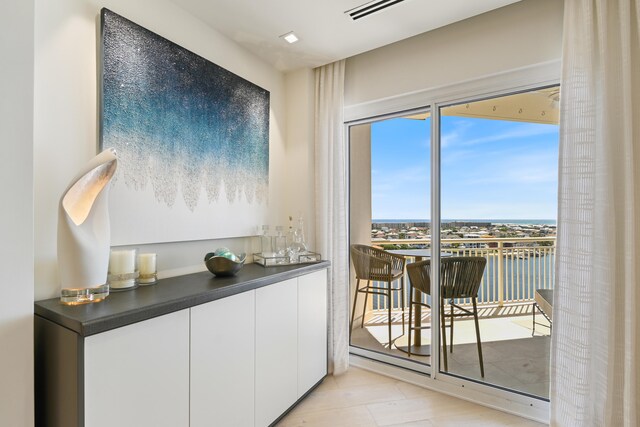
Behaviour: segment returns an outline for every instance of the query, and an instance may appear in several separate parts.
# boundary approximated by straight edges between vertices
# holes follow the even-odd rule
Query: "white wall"
[[[59,296],[56,254],[57,206],[60,195],[79,168],[97,152],[97,49],[100,8],[105,7],[192,51],[266,89],[271,92],[270,143],[270,169],[269,222],[284,224],[290,211],[298,208],[287,209],[287,188],[285,102],[284,75],[260,60],[183,10],[166,0],[56,0],[36,0],[35,11],[35,106],[34,110],[35,224],[35,300]],[[252,252],[258,249],[256,238],[240,238],[214,241],[198,241],[138,246],[140,250],[157,252],[160,276],[166,276],[187,273],[204,269],[203,256],[219,246],[227,246],[236,251]]]
[[[0,56],[2,60],[0,86],[0,136],[3,164],[0,170],[0,194],[2,198],[2,208],[0,212],[0,234],[2,241],[0,248],[0,332],[0,425],[16,427],[33,425],[33,285],[33,202],[32,197],[33,175],[33,54],[34,4],[32,0],[4,2],[0,16]]]
[[[288,198],[287,215],[294,215],[294,227],[297,223],[296,221],[301,213],[305,223],[305,235],[310,250],[318,250],[315,240],[315,184],[314,173],[315,169],[314,160],[314,118],[315,110],[314,99],[315,95],[314,82],[314,71],[310,69],[301,69],[287,74],[285,78],[286,89],[287,145],[287,160],[288,168],[285,173],[286,177]]]
[[[505,7],[347,59],[345,81],[345,105],[349,106],[398,95],[452,84],[496,73],[560,59],[562,45],[563,0],[524,0]]]

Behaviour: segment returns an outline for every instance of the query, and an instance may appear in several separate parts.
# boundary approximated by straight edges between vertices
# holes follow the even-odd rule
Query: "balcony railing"
[[[505,303],[520,303],[533,301],[535,290],[541,288],[550,289],[554,288],[555,252],[555,237],[542,237],[528,238],[461,238],[441,240],[441,252],[459,256],[482,256],[488,259],[478,297],[478,303],[484,305],[495,304],[502,307]],[[389,245],[407,245],[411,247],[430,248],[430,239],[403,239],[401,240],[373,240],[371,244],[382,247]],[[376,294],[371,304],[373,309],[387,309],[387,299]],[[393,310],[401,308],[401,300],[397,297],[392,303]],[[404,301],[407,308],[408,295],[405,290]],[[458,303],[466,303],[471,301],[458,301]]]

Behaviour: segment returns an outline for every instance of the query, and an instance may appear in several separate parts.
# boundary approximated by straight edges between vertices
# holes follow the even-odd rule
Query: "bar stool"
[[[364,324],[364,316],[366,311],[368,295],[373,294],[381,295],[387,298],[388,312],[388,324],[389,348],[391,348],[392,338],[391,328],[392,324],[392,292],[400,292],[400,299],[402,310],[402,319],[403,335],[405,330],[404,309],[404,273],[405,261],[404,257],[391,254],[383,250],[366,245],[352,244],[350,248],[351,257],[357,278],[350,327],[350,335],[353,327],[358,294],[365,293],[365,300],[362,317],[361,328]],[[370,281],[386,283],[386,286],[372,286]],[[391,285],[395,280],[400,280],[400,286],[395,288]],[[360,280],[366,280],[366,285],[360,288]]]
[[[440,308],[441,336],[443,348],[444,371],[448,371],[447,348],[445,325],[446,316],[451,318],[450,329],[450,352],[453,352],[453,340],[454,318],[473,315],[475,324],[479,360],[481,375],[484,378],[484,369],[477,306],[477,296],[486,265],[486,257],[460,256],[460,257],[441,258],[440,283]],[[407,265],[407,271],[412,288],[430,295],[430,260],[420,261]],[[411,348],[412,308],[414,304],[427,305],[419,301],[414,301],[412,296],[409,305],[409,352]],[[472,311],[456,304],[454,300],[471,298],[472,304]],[[446,314],[444,304],[448,299],[451,313]],[[454,313],[454,308],[459,309],[458,313]]]

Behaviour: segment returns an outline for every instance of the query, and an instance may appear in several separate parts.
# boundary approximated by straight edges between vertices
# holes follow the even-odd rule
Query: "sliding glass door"
[[[351,352],[430,374],[433,378],[456,383],[465,380],[548,400],[549,375],[548,371],[554,285],[557,196],[559,86],[555,86],[454,103],[433,101],[432,107],[350,124],[349,129],[350,243],[370,246],[402,258],[408,268],[403,280],[393,280],[390,288],[385,280],[360,280],[352,266],[350,286],[351,314]]]
[[[440,316],[444,324],[441,346],[443,350],[440,369],[454,375],[544,398],[549,396],[550,303],[543,298],[553,294],[554,276],[558,173],[558,112],[559,86],[440,107],[440,151],[441,215],[440,230],[442,259],[441,278],[442,302]],[[479,270],[473,278],[474,262]],[[447,276],[459,273],[460,278]]]
[[[417,110],[407,113],[349,126],[350,189],[350,243],[371,246],[387,251],[411,248],[430,248],[430,143],[431,119],[428,110]],[[352,348],[398,364],[426,365],[430,364],[430,357],[414,355],[410,359],[406,351],[409,335],[409,286],[401,287],[403,280],[394,280],[391,286],[394,291],[386,292],[387,283],[375,280],[368,283],[363,279],[358,284],[355,272],[352,267],[351,282],[352,323],[350,341]],[[430,344],[430,333],[426,328],[420,337],[426,344]],[[430,313],[427,309],[422,315],[424,323],[428,326]],[[415,257],[407,256],[405,262],[413,262]],[[369,286],[371,292],[366,292],[365,286]],[[391,324],[391,339],[389,335],[389,324]],[[408,285],[406,277],[403,284]]]

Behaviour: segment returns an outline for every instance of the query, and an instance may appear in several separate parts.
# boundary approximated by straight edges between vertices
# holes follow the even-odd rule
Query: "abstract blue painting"
[[[118,207],[112,215],[112,231],[116,244],[127,244],[229,237],[252,234],[264,215],[268,198],[269,168],[269,131],[270,95],[268,91],[184,48],[106,9],[102,9],[101,16],[101,148],[114,147],[118,155],[118,170],[112,191],[113,197],[127,204],[124,215]],[[211,219],[228,222],[225,226],[211,227]],[[144,212],[131,215],[131,208]],[[175,222],[195,222],[187,225]]]

